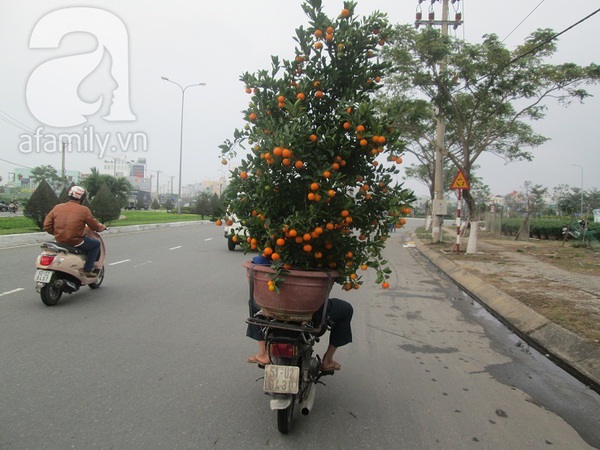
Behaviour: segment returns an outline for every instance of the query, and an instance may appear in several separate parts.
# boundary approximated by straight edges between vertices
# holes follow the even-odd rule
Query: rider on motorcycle
[[[91,229],[97,232],[105,231],[106,227],[94,218],[89,208],[82,205],[87,195],[85,188],[78,186],[74,186],[69,189],[68,195],[70,200],[68,202],[56,205],[48,214],[44,221],[44,230],[51,234],[53,234],[57,242],[76,247],[86,253],[87,257],[81,274],[89,278],[97,276],[93,271],[95,262],[98,256],[100,249],[100,241],[84,235],[84,230],[86,225]]]
[[[352,342],[351,322],[353,314],[353,309],[351,304],[341,299],[333,298],[329,298],[326,314],[326,322],[330,329],[329,344],[321,362],[321,371],[337,370],[341,370],[341,365],[333,359],[334,354],[338,347],[345,345]],[[250,363],[269,364],[270,360],[266,347],[264,332],[259,326],[248,324],[246,336],[258,341],[260,352],[251,356],[246,361]],[[250,317],[254,317],[260,310],[259,306],[250,299]],[[268,265],[270,262],[261,256],[258,256],[252,259],[255,264],[261,264]],[[323,307],[312,316],[315,323],[319,323]]]

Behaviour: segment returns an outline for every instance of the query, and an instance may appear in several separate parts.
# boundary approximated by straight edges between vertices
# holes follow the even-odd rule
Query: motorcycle
[[[42,252],[38,257],[36,263],[36,270],[34,278],[36,290],[40,294],[42,302],[48,306],[55,306],[60,300],[63,292],[70,294],[79,290],[81,286],[88,286],[92,289],[98,289],[104,280],[105,272],[104,266],[105,254],[105,246],[101,235],[86,226],[84,232],[88,237],[100,240],[100,250],[93,272],[97,275],[92,278],[81,274],[86,260],[86,253],[76,247],[56,242],[47,242],[41,245]]]
[[[259,368],[264,369],[264,376],[257,380],[263,379],[263,391],[271,397],[270,402],[271,410],[277,411],[277,424],[279,432],[286,434],[290,431],[296,402],[304,415],[308,415],[312,409],[314,404],[317,384],[325,384],[319,380],[324,376],[335,374],[333,370],[321,371],[321,361],[318,355],[314,355],[314,346],[328,329],[325,313],[329,299],[327,294],[321,314],[317,313],[312,320],[318,323],[308,322],[296,322],[264,316],[261,311],[246,318],[246,323],[261,327],[265,334],[266,347],[271,363],[266,365],[258,364]],[[253,303],[253,287],[250,288],[251,303]]]
[[[8,205],[8,212],[15,214],[18,210],[18,204],[15,200]]]

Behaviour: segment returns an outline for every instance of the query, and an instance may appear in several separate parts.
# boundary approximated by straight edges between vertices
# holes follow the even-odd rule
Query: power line
[[[529,50],[515,57],[502,67],[498,69],[495,73],[498,73],[504,70],[512,64],[523,58],[528,55],[533,53],[542,47],[551,42],[563,34],[584,22],[596,14],[600,12],[600,8],[568,27],[562,31],[543,41],[536,46]],[[482,76],[474,82],[477,83],[493,75],[493,73],[491,73]],[[466,89],[466,87],[462,87],[457,90],[462,90]]]
[[[508,35],[501,41],[503,42],[515,31],[529,18],[542,3],[544,3],[545,0],[541,0],[541,2],[524,18]]]
[[[0,158],[0,161],[2,161],[10,164],[16,166],[23,167],[29,169],[33,169],[33,168],[28,166],[16,163],[6,160],[2,158]]]
[[[0,111],[0,120],[1,120],[9,124],[26,132],[30,133],[34,133],[35,131],[31,129],[24,124],[19,121],[8,114],[1,110]]]
[[[535,47],[524,53],[514,58],[506,66],[506,67],[512,64],[522,58],[536,51],[548,43],[554,40],[563,34],[584,22],[599,12],[600,12],[600,9],[598,9],[582,19],[560,32],[542,42]]]

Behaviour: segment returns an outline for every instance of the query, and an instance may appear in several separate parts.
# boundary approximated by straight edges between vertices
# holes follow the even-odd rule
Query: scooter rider
[[[89,208],[82,205],[87,195],[85,188],[78,186],[74,186],[69,189],[68,195],[70,200],[68,202],[56,205],[48,214],[44,221],[44,230],[51,234],[53,234],[57,242],[76,247],[87,253],[87,258],[81,275],[91,278],[97,277],[93,272],[94,264],[98,256],[100,249],[100,242],[97,240],[84,235],[84,230],[86,225],[91,229],[97,232],[105,231],[106,227],[94,218]]]

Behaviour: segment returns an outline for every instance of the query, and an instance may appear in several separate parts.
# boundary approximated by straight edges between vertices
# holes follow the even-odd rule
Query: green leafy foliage
[[[330,18],[322,11],[320,0],[308,0],[302,6],[309,20],[307,28],[298,27],[295,38],[297,45],[293,60],[281,60],[273,55],[271,69],[242,74],[241,78],[252,98],[243,114],[247,122],[243,129],[234,131],[233,141],[227,139],[221,147],[224,158],[236,157],[238,149],[248,150],[238,167],[232,170],[230,183],[225,194],[225,204],[242,222],[238,237],[245,251],[258,250],[275,264],[304,269],[334,269],[342,275],[336,281],[348,288],[359,286],[358,268],[365,264],[378,270],[378,282],[388,278],[381,255],[391,224],[398,222],[414,198],[413,193],[393,181],[399,170],[394,162],[402,151],[402,145],[397,143],[398,133],[389,119],[376,113],[373,98],[389,65],[380,61],[378,56],[390,30],[385,15],[377,12],[362,19],[354,15],[355,2],[344,2],[345,11],[336,18]]]
[[[546,62],[556,51],[556,44],[551,39],[554,34],[553,30],[538,30],[530,35],[524,44],[510,51],[495,34],[486,35],[480,43],[470,43],[454,37],[446,36],[432,26],[417,30],[411,25],[399,25],[392,31],[393,44],[384,50],[384,61],[394,66],[386,82],[386,89],[379,99],[380,111],[392,118],[407,149],[418,157],[421,163],[431,167],[425,172],[431,175],[437,146],[436,125],[439,117],[446,125],[444,151],[445,157],[470,180],[475,163],[482,153],[491,153],[507,161],[530,160],[534,157],[531,151],[548,140],[533,130],[532,123],[543,118],[549,99],[567,105],[576,100],[581,101],[590,95],[580,87],[600,82],[600,66],[593,64],[584,68],[571,63],[553,65]],[[475,200],[468,189],[463,194],[470,211],[477,212]]]
[[[91,209],[92,213],[100,222],[105,223],[119,218],[121,210],[121,207],[117,199],[110,190],[107,185],[102,185],[94,197],[91,202]]]
[[[58,202],[58,198],[53,190],[46,180],[42,178],[42,180],[25,205],[23,215],[33,220],[41,232],[43,229],[43,223],[46,216]]]
[[[88,196],[91,200],[95,197],[103,185],[106,185],[111,193],[118,199],[119,206],[122,208],[126,206],[128,201],[128,197],[131,191],[132,187],[129,181],[123,177],[116,177],[105,174],[100,174],[96,168],[90,168],[90,175],[82,182],[82,186],[86,188],[88,192]]]

